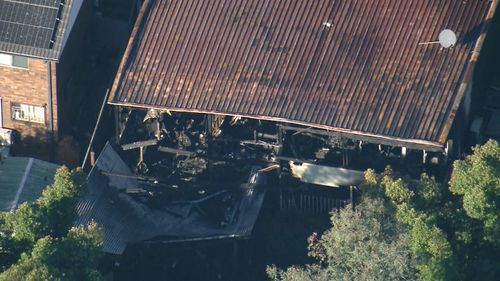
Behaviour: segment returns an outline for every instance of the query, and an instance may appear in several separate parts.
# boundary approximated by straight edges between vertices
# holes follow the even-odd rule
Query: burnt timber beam
[[[121,146],[123,150],[130,150],[143,147],[152,146],[157,145],[159,140],[153,139],[152,140],[140,141],[128,144],[125,144]]]
[[[250,140],[244,140],[239,142],[242,145],[252,145],[261,146],[267,149],[279,149],[280,147],[280,145],[266,142],[260,140],[256,141]]]
[[[291,157],[279,156],[276,156],[272,157],[272,160],[275,161],[279,160],[280,161],[291,161],[295,163],[304,163],[313,164],[317,164],[317,161],[310,159],[300,159]]]
[[[140,180],[145,181],[149,181],[153,182],[158,180],[158,178],[146,176],[139,175],[125,174],[114,173],[101,171],[100,173],[103,175],[111,177],[125,178],[132,179]]]
[[[119,117],[120,117],[120,113],[119,113],[121,106],[115,106],[113,109],[114,118],[115,124],[115,139],[117,143],[119,142],[122,131],[122,127],[124,127]]]
[[[277,134],[269,134],[265,133],[257,132],[257,137],[259,138],[263,138],[277,141],[279,137],[279,135]]]
[[[115,126],[116,142],[119,143],[121,142],[121,139],[127,127],[128,122],[131,114],[130,109],[130,108],[122,106],[117,106],[114,108],[115,122]]]
[[[161,152],[168,153],[185,156],[189,157],[192,156],[193,156],[197,153],[190,151],[178,149],[162,146],[158,146],[158,151]]]
[[[315,134],[317,135],[341,137],[354,140],[367,142],[375,144],[379,144],[392,146],[399,147],[405,147],[411,149],[420,150],[424,150],[436,152],[442,152],[444,148],[436,145],[429,145],[421,143],[415,143],[410,140],[404,141],[400,141],[396,139],[384,138],[379,138],[374,136],[351,134],[345,133],[318,129],[306,127],[300,127],[289,125],[279,124],[280,128],[284,131],[291,131],[295,132]]]

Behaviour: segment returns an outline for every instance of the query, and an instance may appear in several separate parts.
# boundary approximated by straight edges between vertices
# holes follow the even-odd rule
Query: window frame
[[[8,64],[0,63],[0,67],[8,67],[17,69],[28,70],[29,68],[29,58],[25,56],[16,55],[3,53],[0,53],[0,55],[7,56],[11,57],[10,58],[10,64]],[[26,66],[20,66],[18,63],[16,66],[15,62],[17,58],[18,61],[19,59],[26,60]]]
[[[42,125],[46,126],[47,122],[46,113],[46,106],[44,105],[38,105],[25,103],[17,102],[10,102],[10,116],[12,121],[16,122],[20,122],[32,124]],[[16,110],[14,110],[14,106],[18,105],[21,110],[23,105],[24,106],[32,107],[34,112],[36,112],[35,109],[38,108],[43,110],[43,122],[38,121],[35,119],[28,119],[30,120],[23,119],[19,119],[15,118],[15,114]],[[28,115],[29,117],[29,112]]]

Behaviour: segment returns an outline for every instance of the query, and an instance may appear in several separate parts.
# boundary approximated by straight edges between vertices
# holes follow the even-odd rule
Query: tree
[[[424,280],[453,280],[458,278],[457,269],[456,257],[451,245],[448,240],[447,235],[440,226],[439,211],[439,207],[442,196],[442,189],[435,179],[423,174],[418,182],[410,179],[395,178],[392,171],[389,167],[379,178],[375,178],[370,184],[371,187],[375,186],[379,189],[384,191],[384,195],[388,200],[389,210],[393,210],[394,218],[408,227],[409,231],[409,241],[412,252],[412,258],[416,265],[420,278]]]
[[[1,213],[0,230],[0,243],[2,246],[0,254],[0,264],[4,270],[19,259],[21,253],[30,250],[36,241],[40,238],[41,234],[45,232],[43,229],[42,219],[39,212],[35,211],[33,207],[26,203],[22,203],[15,212]]]
[[[4,272],[0,274],[0,280],[100,280],[100,274],[95,270],[97,263],[103,238],[100,230],[95,223],[74,228],[72,226],[77,216],[76,209],[76,203],[85,190],[85,182],[82,172],[78,170],[71,171],[64,166],[57,170],[53,184],[45,188],[40,198],[35,203],[22,203],[14,212],[0,213],[0,264]]]
[[[5,239],[12,239],[17,242],[21,250],[26,251],[33,247],[36,241],[44,236],[51,235],[55,237],[60,237],[65,235],[72,225],[76,218],[76,204],[78,199],[85,190],[85,182],[81,171],[77,170],[71,171],[65,167],[58,169],[55,175],[53,184],[44,189],[40,198],[35,203],[23,203],[13,212],[2,213],[0,221],[0,231]]]
[[[446,215],[448,220],[453,222],[453,230],[452,237],[457,251],[462,259],[461,266],[464,270],[465,278],[471,280],[480,276],[484,280],[500,280],[500,240],[500,146],[497,141],[491,140],[482,146],[478,146],[473,149],[473,154],[460,161],[454,163],[452,175],[449,184],[449,189],[455,196],[455,200],[449,203],[450,207]]]
[[[85,179],[81,170],[77,170],[71,171],[65,167],[58,170],[54,177],[54,183],[50,186],[43,190],[41,197],[37,201],[35,205],[38,207],[41,216],[45,225],[45,235],[51,235],[55,237],[60,237],[65,235],[73,224],[77,216],[76,209],[76,204],[86,188],[85,183]]]
[[[47,236],[38,240],[30,254],[22,254],[20,261],[12,266],[6,271],[0,274],[0,281],[29,280],[90,280],[103,280],[100,274],[96,270],[97,262],[102,244],[102,233],[94,222],[85,227],[81,226],[70,229],[67,236],[60,238],[55,238]]]
[[[463,208],[468,217],[482,222],[484,233],[483,238],[486,242],[495,244],[500,247],[500,146],[498,142],[491,140],[482,146],[478,146],[473,149],[474,153],[463,160],[455,162],[450,184],[450,192],[461,197]]]
[[[383,200],[365,197],[354,212],[349,206],[337,212],[332,213],[331,220],[333,226],[319,238],[313,234],[309,239],[309,254],[318,260],[318,264],[310,265],[303,267],[292,267],[284,271],[280,270],[273,266],[268,268],[268,275],[274,280],[283,280],[287,281],[302,280],[411,280],[416,279],[416,273],[411,260],[407,232],[404,226],[393,219],[386,213]]]

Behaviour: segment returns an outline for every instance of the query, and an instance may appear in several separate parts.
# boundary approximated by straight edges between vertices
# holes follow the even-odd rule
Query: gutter
[[[50,61],[46,61],[47,67],[47,74],[48,96],[48,100],[47,104],[48,112],[48,120],[49,142],[49,157],[50,157],[52,161],[54,157],[54,141],[55,143],[54,134],[54,126],[53,99],[53,95],[52,72],[52,62]]]
[[[53,139],[54,130],[53,113],[53,106],[52,102],[53,98],[52,83],[52,64],[50,61],[46,61],[47,65],[47,74],[48,94],[48,102],[47,104],[49,117],[48,120],[48,128],[49,132],[51,135],[51,139]]]

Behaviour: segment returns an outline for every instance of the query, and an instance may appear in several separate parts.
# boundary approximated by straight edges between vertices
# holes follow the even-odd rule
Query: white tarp
[[[332,187],[347,186],[355,186],[360,184],[364,178],[364,173],[360,171],[319,165],[306,163],[299,164],[295,164],[290,160],[290,164],[293,176],[299,178],[302,182]]]

